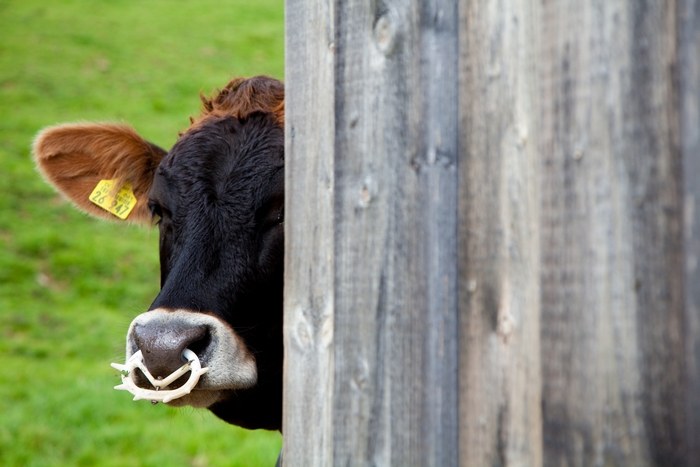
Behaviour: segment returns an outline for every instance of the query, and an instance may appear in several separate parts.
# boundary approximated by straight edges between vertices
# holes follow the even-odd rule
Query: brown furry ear
[[[80,209],[94,216],[115,220],[120,219],[89,201],[90,195],[100,181],[112,179],[117,180],[117,186],[130,182],[137,200],[136,205],[128,217],[128,221],[150,224],[151,218],[147,205],[147,199],[155,171],[166,151],[140,137],[134,130],[127,126],[115,124],[65,124],[44,129],[37,136],[33,145],[34,158],[39,169],[45,178]]]

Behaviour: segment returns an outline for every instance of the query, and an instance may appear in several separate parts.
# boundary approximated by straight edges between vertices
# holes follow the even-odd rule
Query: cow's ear
[[[116,195],[120,188],[128,184],[131,188],[136,201],[126,220],[134,222],[151,223],[151,218],[147,205],[149,192],[155,171],[166,152],[159,147],[143,139],[131,127],[115,124],[65,124],[44,129],[36,137],[33,147],[34,158],[39,169],[45,178],[80,209],[97,217],[119,220],[117,216],[100,207],[91,200],[100,201],[95,195],[97,186],[104,180],[113,180],[110,196]],[[124,207],[115,204],[111,207],[123,211]]]

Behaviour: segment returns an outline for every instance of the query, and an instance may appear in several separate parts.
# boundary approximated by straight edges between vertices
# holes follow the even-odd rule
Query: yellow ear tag
[[[115,184],[115,180],[101,180],[92,192],[89,198],[93,203],[123,220],[126,219],[136,205],[137,200],[133,192],[132,185],[128,182],[121,187],[117,192],[114,188]]]

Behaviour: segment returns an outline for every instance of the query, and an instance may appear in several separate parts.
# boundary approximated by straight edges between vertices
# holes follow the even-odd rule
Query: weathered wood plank
[[[335,142],[334,82],[335,44],[333,3],[324,0],[312,1],[288,0],[286,8],[286,135],[285,158],[286,171],[285,280],[285,347],[283,431],[284,435],[283,460],[286,465],[323,466],[332,465],[333,428],[331,388],[333,379],[334,243],[333,239],[334,197],[333,157]]]
[[[285,400],[285,461],[293,465],[454,465],[458,464],[457,359],[457,276],[456,272],[457,154],[456,4],[449,2],[394,1],[377,4],[346,3],[325,8],[330,17],[304,17],[316,8],[292,1],[287,3],[287,116],[293,131],[288,149],[288,217],[286,307],[287,354]],[[310,342],[301,353],[297,347],[301,316],[328,312],[333,336],[320,346],[324,334],[311,318],[304,319]],[[314,82],[318,66],[290,47],[318,52],[333,59],[334,84]],[[331,199],[312,184],[317,167],[331,168]],[[312,399],[320,406],[325,427],[306,426],[300,434],[287,431],[303,429],[297,421],[319,411]],[[290,36],[297,21],[312,25],[313,32],[303,42]],[[315,438],[330,435],[313,446],[290,447],[301,437]],[[312,45],[319,39],[335,43],[333,57]],[[307,126],[310,115],[321,115],[329,121]],[[305,395],[310,378],[322,386]],[[310,256],[313,243],[325,253]],[[325,460],[319,460],[309,448],[320,450]],[[301,272],[323,284],[296,277]],[[309,355],[317,348],[323,352],[321,358]],[[323,297],[324,310],[312,298]],[[317,31],[333,31],[330,39]],[[316,268],[323,261],[323,278]],[[335,214],[327,211],[330,202]]]
[[[429,5],[416,1],[396,1],[375,4],[345,3],[338,7],[338,56],[336,88],[336,245],[335,332],[337,345],[334,393],[334,415],[340,422],[335,426],[334,463],[338,465],[457,465],[457,391],[456,236],[457,129],[456,78],[456,10],[451,2],[439,1]]]
[[[680,89],[679,104],[681,108],[681,145],[683,169],[684,199],[685,280],[686,338],[686,354],[688,358],[689,369],[687,389],[687,422],[688,458],[700,464],[700,0],[684,0],[679,3],[678,11],[679,43],[679,81]]]
[[[697,287],[700,222],[694,208],[698,203],[700,84],[700,14],[697,0],[675,2],[486,0],[437,1],[399,0],[375,3],[287,1],[287,223],[285,305],[285,464],[294,465],[691,465],[700,458],[700,301]]]
[[[542,295],[541,331],[544,458],[546,465],[683,465],[687,459],[684,429],[685,357],[681,222],[682,190],[680,182],[679,123],[675,69],[677,59],[675,2],[639,2],[632,0],[589,2],[564,1],[543,3],[539,66],[540,98],[536,111],[543,115],[538,140],[542,160],[541,265]]]
[[[540,126],[538,113],[533,111],[538,101],[536,76],[537,8],[534,2],[518,0],[497,1],[461,1],[460,56],[460,262],[460,325],[461,329],[460,404],[462,427],[460,438],[461,460],[464,466],[507,465],[542,465],[541,385],[539,342],[540,332],[539,309],[539,156],[536,137]]]

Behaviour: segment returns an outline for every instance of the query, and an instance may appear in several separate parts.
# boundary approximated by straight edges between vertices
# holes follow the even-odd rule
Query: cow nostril
[[[193,341],[189,344],[187,348],[193,352],[202,360],[211,342],[211,336],[208,330],[203,336],[198,339]],[[185,361],[188,360],[182,354],[182,360]]]

